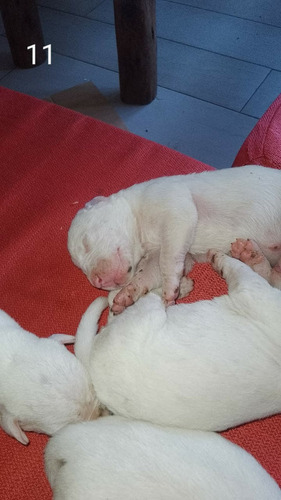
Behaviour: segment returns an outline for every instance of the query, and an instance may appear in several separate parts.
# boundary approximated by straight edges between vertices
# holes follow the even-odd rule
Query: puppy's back
[[[276,500],[281,498],[280,490],[274,481],[250,455],[240,448],[214,433],[158,427],[144,422],[127,420],[120,417],[106,417],[93,422],[71,425],[63,429],[49,441],[45,453],[45,462],[46,472],[54,494],[54,500],[147,500],[178,500],[186,498],[201,500]]]

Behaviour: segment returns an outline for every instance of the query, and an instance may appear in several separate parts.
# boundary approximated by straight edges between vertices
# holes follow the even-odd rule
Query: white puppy
[[[281,293],[243,263],[219,252],[211,254],[214,268],[223,275],[228,285],[229,294],[210,300],[175,305],[166,309],[159,296],[151,293],[142,298],[118,316],[113,317],[106,327],[96,336],[98,317],[107,304],[107,300],[101,297],[94,301],[83,316],[77,332],[75,350],[76,355],[89,370],[95,388],[97,399],[115,414],[149,421],[160,424],[196,429],[219,431],[248,421],[281,412],[281,346],[280,325]]]
[[[209,500],[281,500],[280,488],[255,459],[246,451],[215,433],[164,428],[143,422],[131,421],[118,417],[107,417],[93,422],[70,425],[58,432],[49,442],[45,451],[45,469],[56,500],[181,500],[186,499]]]
[[[35,335],[24,330],[6,313],[0,309],[0,425],[7,433],[26,445],[29,441],[23,430],[41,432],[51,435],[65,425],[69,423],[97,417],[100,411],[96,406],[93,396],[93,389],[89,377],[81,363],[59,342],[67,343],[73,341],[75,337],[59,334],[49,338],[40,338]]]
[[[160,178],[132,186],[108,197],[96,197],[79,211],[72,222],[69,232],[68,247],[74,263],[80,267],[95,287],[109,290],[124,287],[114,300],[113,311],[118,312],[149,290],[163,285],[163,297],[166,304],[173,304],[178,295],[180,282],[183,275],[188,273],[193,263],[191,255],[196,259],[206,253],[209,248],[215,248],[228,253],[232,241],[237,237],[250,238],[256,241],[272,265],[276,264],[281,256],[281,171],[255,165],[240,168],[228,169]],[[156,255],[159,262],[161,273],[160,283],[154,281],[150,259]],[[184,282],[184,293],[189,292],[193,284]]]

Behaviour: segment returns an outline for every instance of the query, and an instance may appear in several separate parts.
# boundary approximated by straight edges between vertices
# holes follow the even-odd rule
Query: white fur
[[[105,306],[104,299],[93,302],[86,312],[77,333],[75,352],[90,372],[98,400],[115,414],[161,424],[203,430],[222,430],[258,418],[281,412],[281,329],[280,325],[281,293],[243,263],[220,253],[215,254],[213,266],[226,278],[230,294],[213,299],[187,304],[179,304],[165,308],[159,296],[150,293],[110,321],[93,340],[92,350],[88,349],[101,311]],[[88,346],[83,355],[83,344]]]
[[[93,422],[71,425],[63,429],[50,440],[45,451],[45,467],[54,495],[54,500],[229,500],[276,500],[281,498],[280,488],[255,459],[246,451],[215,433],[164,428],[138,421],[131,421],[118,417],[107,417]]]
[[[22,430],[42,432],[51,435],[65,425],[72,422],[77,422],[85,419],[94,418],[98,411],[93,396],[93,388],[86,371],[78,359],[59,343],[73,341],[73,337],[61,334],[52,336],[52,338],[40,338],[35,335],[24,330],[7,314],[0,309],[0,426],[9,434],[23,444],[28,444],[29,440]]]
[[[189,272],[193,259],[185,260],[186,253],[195,256],[206,253],[209,248],[216,248],[224,252],[229,252],[231,242],[238,238],[249,238],[255,240],[272,265],[276,264],[281,255],[281,171],[255,165],[231,169],[227,169],[160,178],[132,186],[107,198],[98,197],[77,213],[69,229],[68,247],[74,263],[83,270],[94,286],[111,290],[129,283],[141,258],[152,250],[158,250],[161,275],[161,282],[154,285],[163,285],[163,295],[167,303],[171,303],[176,297],[180,279],[184,271]]]

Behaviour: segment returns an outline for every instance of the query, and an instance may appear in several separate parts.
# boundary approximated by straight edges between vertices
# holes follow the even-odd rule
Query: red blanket
[[[74,334],[82,313],[99,294],[88,282],[82,272],[73,265],[67,251],[67,232],[71,221],[76,212],[87,201],[97,195],[108,195],[132,184],[158,176],[196,172],[212,168],[169,149],[79,114],[45,102],[2,88],[0,92],[0,147],[1,151],[0,214],[1,229],[0,256],[0,307],[10,314],[25,328],[41,336],[47,336],[56,331]],[[0,495],[3,500],[50,500],[52,496],[43,470],[43,450],[48,437],[29,432],[30,443],[26,448],[0,430]],[[252,453],[281,486],[281,416],[275,416],[230,430],[223,434]],[[227,292],[225,282],[214,273],[208,264],[194,266],[192,275],[195,280],[195,287],[187,301],[209,298]]]

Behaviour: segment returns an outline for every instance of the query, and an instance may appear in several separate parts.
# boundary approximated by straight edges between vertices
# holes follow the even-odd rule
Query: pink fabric
[[[69,110],[0,87],[0,144],[1,158],[0,213],[1,234],[0,245],[0,308],[4,309],[25,328],[44,337],[56,331],[74,334],[82,313],[97,296],[107,292],[99,292],[92,287],[81,272],[72,263],[66,248],[68,228],[73,217],[79,208],[96,195],[108,195],[132,184],[158,176],[199,172],[211,168],[195,160],[164,147]],[[43,470],[43,451],[48,437],[28,432],[30,443],[26,448],[0,430],[0,496],[5,500],[50,500],[52,496]],[[281,485],[281,416],[277,416],[248,424],[224,433],[229,439],[244,447],[253,454]],[[192,301],[211,298],[227,292],[225,282],[206,264],[198,265],[191,271],[196,285],[186,301]]]
[[[248,164],[257,164],[267,166],[274,168],[281,169],[281,93],[261,118],[251,132],[240,149],[234,161],[233,166],[240,166]]]

